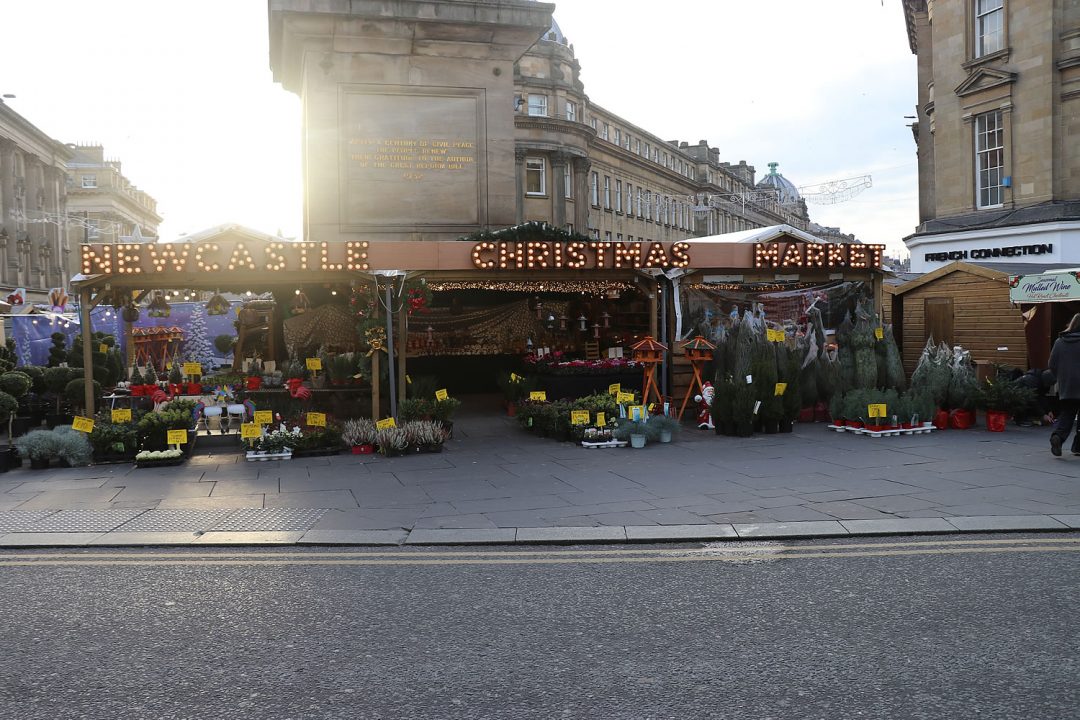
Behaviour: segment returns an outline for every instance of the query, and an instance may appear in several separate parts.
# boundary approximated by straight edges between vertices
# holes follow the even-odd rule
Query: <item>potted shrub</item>
[[[246,457],[250,461],[281,460],[291,459],[293,448],[299,444],[303,436],[301,429],[297,425],[290,429],[283,423],[278,428],[272,429],[268,426],[261,437],[255,440],[251,450],[246,453]]]
[[[245,381],[247,390],[254,391],[261,389],[262,381],[262,374],[263,366],[261,360],[255,358],[248,366],[246,379]]]
[[[49,367],[44,372],[44,380],[47,390],[55,399],[55,414],[47,414],[46,419],[47,425],[50,429],[58,425],[71,424],[71,416],[62,412],[62,402],[65,396],[65,390],[72,378],[72,370],[66,367]]]
[[[425,398],[406,398],[398,400],[398,419],[403,423],[421,420],[431,420],[434,414],[435,406],[436,401]]]
[[[30,420],[28,416],[22,417],[16,417],[19,409],[19,403],[29,393],[31,386],[31,380],[29,376],[19,371],[11,371],[0,374],[0,391],[9,395],[16,401],[16,408],[11,413],[8,419],[9,438],[15,435],[25,434],[30,428]]]
[[[216,350],[223,356],[227,356],[232,354],[237,338],[227,334],[222,334],[215,337],[213,343]]]
[[[366,418],[346,420],[342,426],[342,441],[351,448],[353,454],[371,454],[374,450],[376,431],[374,422]]]
[[[174,362],[168,375],[169,393],[174,396],[184,394],[183,376],[178,362]]]
[[[979,388],[976,398],[976,405],[985,410],[987,429],[992,432],[1004,432],[1008,417],[1022,415],[1036,403],[1035,391],[1030,388],[1018,385],[1001,376],[996,380],[987,379]]]
[[[81,410],[85,410],[85,378],[79,377],[70,381],[64,389],[64,396],[70,406],[77,408]],[[101,385],[95,380],[93,383],[93,392],[95,398],[99,398],[102,394]]]
[[[376,442],[379,452],[387,457],[394,457],[404,455],[408,447],[409,441],[408,435],[402,427],[381,428],[376,431]]]
[[[95,461],[105,462],[126,461],[133,457],[137,448],[137,437],[134,425],[124,424],[115,424],[103,417],[99,417],[95,422],[94,430],[89,435]]]
[[[650,436],[662,443],[670,443],[674,434],[681,430],[681,425],[678,420],[672,417],[664,415],[660,415],[650,418],[647,424],[651,434]]]
[[[452,397],[435,401],[432,413],[432,418],[446,429],[448,433],[452,435],[453,427],[453,417],[461,403],[459,399]]]
[[[623,418],[619,420],[613,435],[617,440],[629,440],[631,447],[636,448],[644,448],[650,431],[646,421],[636,421]]]
[[[34,430],[16,440],[14,445],[19,449],[20,455],[29,459],[31,469],[47,469],[50,465],[51,461],[57,457],[59,446],[54,431],[46,430]]]
[[[444,427],[436,421],[427,420],[409,423],[405,426],[411,442],[415,445],[418,452],[434,453],[441,452],[448,435]]]
[[[305,364],[296,359],[291,359],[286,367],[284,374],[285,379],[285,383],[289,389],[290,393],[295,393],[297,389],[301,386],[308,375]]]
[[[31,426],[36,427],[41,425],[47,411],[47,406],[42,399],[46,392],[43,368],[31,365],[17,367],[18,371],[27,375],[31,381],[29,398],[26,403]]]
[[[0,391],[0,417],[8,417],[8,447],[4,450],[0,452],[0,472],[6,472],[12,465],[11,456],[14,449],[12,442],[13,437],[11,428],[15,412],[18,410],[18,403],[14,397],[8,393]]]
[[[56,454],[61,466],[72,467],[78,467],[89,465],[93,456],[93,451],[91,443],[86,433],[74,431],[70,426],[60,426],[51,431],[55,435],[56,449]]]
[[[730,375],[721,376],[717,374],[714,383],[714,393],[712,405],[710,410],[715,434],[729,436],[734,435],[734,410],[733,403],[735,392],[735,383]],[[707,425],[703,427],[699,425],[700,429],[708,429]]]

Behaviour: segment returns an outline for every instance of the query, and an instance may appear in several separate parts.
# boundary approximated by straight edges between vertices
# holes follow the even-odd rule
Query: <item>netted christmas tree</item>
[[[945,343],[935,344],[934,337],[928,339],[912,377],[911,388],[918,394],[924,394],[930,397],[938,408],[947,408],[949,387],[952,376],[952,371],[950,364],[952,353]]]
[[[872,326],[872,320],[873,316],[872,307],[869,303],[860,303],[856,309],[856,318],[851,334],[851,343],[854,353],[854,378],[855,386],[862,389],[875,389],[878,385],[877,357],[874,350],[875,336]]]
[[[209,336],[206,319],[206,311],[202,303],[196,303],[192,311],[188,335],[183,347],[184,356],[194,362],[201,363],[204,374],[213,369],[214,357],[214,351]]]

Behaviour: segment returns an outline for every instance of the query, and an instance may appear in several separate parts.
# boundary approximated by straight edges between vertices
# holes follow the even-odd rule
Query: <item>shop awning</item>
[[[1010,277],[1010,300],[1015,303],[1031,304],[1038,303],[1063,302],[1080,301],[1080,269],[1076,269],[1038,274],[1018,275]]]

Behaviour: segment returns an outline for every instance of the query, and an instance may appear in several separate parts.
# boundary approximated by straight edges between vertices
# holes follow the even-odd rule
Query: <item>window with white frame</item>
[[[621,213],[623,209],[622,196],[622,181],[616,178],[615,185],[615,202],[616,204],[615,211]]]
[[[544,158],[532,157],[526,157],[526,194],[531,195],[542,195],[546,194],[546,163]]]
[[[650,156],[650,145],[647,141],[644,145],[644,156],[647,160]]]
[[[565,115],[567,120],[572,121],[576,121],[576,104],[572,101],[567,100],[565,104]]]
[[[643,190],[639,187],[637,191],[636,200],[636,215],[640,218],[642,217],[643,205]]]
[[[607,243],[611,243],[612,241],[612,232],[610,231],[605,231],[605,233],[604,238]]]
[[[594,206],[599,206],[599,179],[598,172],[591,172],[590,185],[591,204]]]
[[[635,138],[634,143],[634,153],[641,155],[641,143],[640,139]]]
[[[611,180],[610,176],[604,176],[604,208],[610,210],[611,208]]]
[[[548,116],[548,99],[546,95],[534,94],[528,94],[528,114],[531,116]]]
[[[633,188],[632,184],[628,182],[626,186],[626,197],[625,206],[627,215],[633,215]]]
[[[608,123],[603,123],[601,133],[601,138],[605,140],[609,140],[610,132],[610,127]]]
[[[564,168],[563,180],[564,188],[564,197],[567,199],[573,199],[573,170],[571,165],[567,164]]]
[[[625,134],[624,149],[631,152],[631,137],[629,133]]]
[[[976,166],[976,196],[978,209],[1000,207],[1003,203],[1004,149],[1004,132],[1002,122],[1002,112],[998,110],[976,116],[974,125]]]
[[[645,220],[652,221],[652,215],[653,197],[651,193],[647,193],[645,200]]]
[[[981,57],[1001,50],[1004,45],[1004,0],[975,0],[975,57]]]
[[[81,175],[81,188],[97,188],[97,182],[96,175]]]
[[[87,230],[86,236],[87,240],[97,240],[100,236],[100,220],[96,219],[90,219],[86,220]]]
[[[614,137],[613,142],[617,145],[622,145],[622,134],[620,129],[616,128],[614,130]]]

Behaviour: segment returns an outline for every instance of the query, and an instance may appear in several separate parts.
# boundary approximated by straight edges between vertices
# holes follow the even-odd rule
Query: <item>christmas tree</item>
[[[212,369],[215,355],[208,334],[205,307],[200,303],[196,303],[192,311],[188,334],[184,344],[184,353],[185,357],[202,365],[203,371],[207,372]]]

